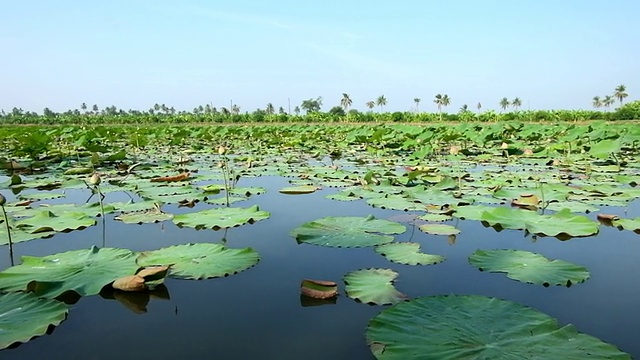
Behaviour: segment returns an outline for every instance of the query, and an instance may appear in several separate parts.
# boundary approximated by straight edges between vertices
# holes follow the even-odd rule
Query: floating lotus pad
[[[59,301],[47,299],[42,299],[31,293],[7,293],[5,294],[0,294],[0,349],[4,349],[15,343],[24,343],[37,336],[44,335],[50,326],[56,326],[66,319],[69,310],[67,306]]]
[[[632,231],[636,232],[640,231],[640,217],[633,219],[624,218],[620,218],[612,221],[612,224],[623,229]]]
[[[299,195],[304,194],[309,194],[314,192],[320,189],[316,186],[306,186],[302,185],[304,186],[285,187],[280,189],[279,192],[283,194]]]
[[[378,305],[393,304],[406,299],[407,297],[395,289],[393,285],[393,280],[399,275],[395,271],[388,269],[361,269],[363,270],[352,271],[345,275],[343,279],[346,285],[345,290],[349,297],[364,303],[374,304]]]
[[[138,268],[135,261],[137,254],[127,249],[107,248],[99,248],[95,246],[87,250],[77,250],[41,257],[22,256],[22,264],[8,268],[0,273],[0,290],[9,291],[19,291],[32,290],[40,297],[53,298],[67,291],[73,291],[82,296],[98,294],[103,286],[122,276],[134,274]]]
[[[510,301],[476,295],[440,295],[418,298],[400,303],[383,311],[370,320],[366,332],[366,338],[373,354],[378,359],[384,360],[427,359],[507,359],[631,359],[631,356],[620,351],[615,347],[589,335],[578,333],[573,324],[560,327],[556,319],[534,309]]]
[[[170,220],[175,216],[169,213],[166,213],[158,209],[146,210],[148,211],[125,213],[117,216],[113,219],[129,224],[155,223]]]
[[[420,230],[426,233],[434,235],[455,235],[460,233],[461,231],[455,227],[451,225],[443,224],[426,224],[419,226]]]
[[[258,253],[251,248],[234,249],[228,248],[220,244],[204,243],[186,244],[172,246],[152,251],[142,252],[138,258],[137,263],[142,266],[163,265],[172,265],[170,269],[170,277],[185,279],[200,279],[220,277],[231,275],[247,269],[257,264],[260,258]]]
[[[445,257],[438,255],[433,255],[420,252],[420,244],[403,242],[404,243],[392,243],[380,245],[375,247],[375,251],[393,262],[409,265],[425,265],[436,264],[444,261]]]
[[[173,222],[180,226],[191,227],[198,229],[203,229],[208,228],[215,229],[236,227],[248,223],[252,223],[269,218],[270,212],[260,210],[258,205],[247,208],[234,208],[226,207],[214,208],[197,212],[174,215]]]
[[[587,216],[573,214],[568,208],[551,215],[541,215],[533,211],[501,207],[497,207],[486,211],[481,215],[481,220],[491,226],[498,225],[505,229],[527,229],[530,233],[551,236],[556,236],[564,234],[575,237],[578,236],[589,236],[598,233],[599,229],[598,223],[591,220]]]
[[[295,237],[298,243],[305,243],[333,247],[364,247],[384,244],[393,241],[394,237],[389,234],[400,234],[407,230],[404,225],[389,220],[377,219],[370,214],[368,217],[327,217],[306,223],[291,231],[291,236]]]
[[[509,278],[523,282],[547,286],[552,285],[559,285],[570,286],[573,284],[586,281],[590,276],[588,271],[585,267],[577,265],[561,260],[550,260],[540,254],[519,250],[477,250],[468,258],[471,265],[478,267],[481,271],[498,272],[505,272]]]
[[[406,198],[399,195],[386,195],[388,196],[370,198],[366,203],[372,206],[380,208],[385,209],[405,211],[418,211],[425,210],[425,205]]]
[[[34,233],[53,231],[59,232],[80,229],[92,226],[96,223],[95,219],[86,215],[84,212],[60,212],[58,215],[48,210],[42,210],[32,217],[15,222],[15,227],[27,232]]]

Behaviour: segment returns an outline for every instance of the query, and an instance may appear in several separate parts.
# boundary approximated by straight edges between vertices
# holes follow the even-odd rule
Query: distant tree
[[[55,113],[47,107],[46,106],[43,110],[43,115],[46,117],[51,117],[55,116]]]
[[[511,104],[516,110],[517,111],[522,104],[521,99],[518,97],[516,97],[511,103]]]
[[[503,97],[499,103],[500,107],[504,110],[506,110],[507,107],[509,107],[510,103],[508,99],[505,96],[504,99]]]
[[[601,98],[599,96],[595,96],[594,98],[593,96],[592,103],[593,107],[597,109],[603,106],[603,104]]]
[[[376,104],[375,101],[368,101],[367,103],[366,101],[366,105],[370,110],[374,108]]]
[[[482,107],[481,103],[479,101],[476,106],[477,110],[480,111]]]
[[[469,111],[468,106],[467,104],[464,104],[460,107],[459,112],[461,113],[465,113]]]
[[[443,105],[445,107],[449,105],[451,100],[447,94],[437,94],[434,99],[433,102],[437,105],[439,114],[440,120],[442,120],[442,109]]]
[[[238,104],[233,104],[231,108],[231,113],[235,114],[233,115],[238,115],[240,112],[240,106],[236,105]]]
[[[606,95],[602,101],[603,106],[608,109],[611,105],[613,105],[615,101],[614,97],[610,95]]]
[[[85,113],[87,109],[87,105],[84,101],[81,105],[81,110],[85,111]]]
[[[340,102],[341,106],[343,107],[346,112],[351,105],[352,105],[352,101],[348,94],[347,93],[343,93],[342,96],[343,96]]]
[[[330,114],[337,116],[341,116],[341,117],[346,115],[345,109],[341,106],[333,106],[329,111]]]
[[[419,112],[419,104],[421,100],[420,98],[414,98],[413,100],[416,105],[416,112]]]
[[[376,103],[379,107],[380,105],[381,112],[382,112],[385,105],[387,105],[387,100],[384,95],[382,95],[377,98]]]
[[[98,104],[94,104],[92,107],[92,110],[94,114],[97,114],[99,110],[98,106],[96,105]]]
[[[299,106],[295,106],[294,111],[295,114],[298,115],[300,114],[301,110]]]
[[[449,106],[451,101],[450,97],[446,94],[445,93],[442,97],[442,105],[445,107]]]
[[[278,110],[278,113],[282,115],[287,113],[285,111],[285,110],[281,105]]]
[[[268,113],[269,115],[274,114],[275,110],[273,105],[272,103],[268,103],[265,110],[267,115]]]
[[[624,85],[619,85],[619,86],[615,88],[615,92],[614,92],[613,96],[619,100],[620,104],[622,104],[624,98],[628,97],[628,95],[626,92],[626,86]]]
[[[310,99],[304,100],[300,106],[303,110],[305,110],[307,114],[313,112],[319,112],[321,108],[322,104],[322,97],[319,97],[315,99]]]

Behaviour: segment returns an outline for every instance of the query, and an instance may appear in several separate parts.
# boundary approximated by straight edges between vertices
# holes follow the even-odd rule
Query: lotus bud
[[[98,173],[92,173],[94,174],[90,177],[89,182],[92,185],[99,185],[101,182],[101,178]]]
[[[218,162],[217,165],[218,168],[222,168],[224,167],[224,163],[222,162]]]
[[[226,153],[227,149],[225,146],[221,145],[218,148],[218,154],[220,155],[224,155]]]
[[[0,206],[4,206],[6,203],[6,199],[1,193],[0,195]]]

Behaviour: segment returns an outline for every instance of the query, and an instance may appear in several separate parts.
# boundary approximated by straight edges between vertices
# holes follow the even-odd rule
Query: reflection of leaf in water
[[[136,314],[143,314],[147,312],[147,306],[151,298],[163,300],[170,300],[170,295],[167,287],[163,283],[153,290],[138,292],[128,292],[117,290],[115,290],[108,286],[101,291],[100,296],[105,299],[115,300],[122,304],[122,305]]]

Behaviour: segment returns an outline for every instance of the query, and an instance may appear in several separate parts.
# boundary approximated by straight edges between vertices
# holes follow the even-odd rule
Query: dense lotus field
[[[0,127],[0,192],[5,200],[0,220],[0,347],[8,359],[42,355],[69,341],[87,342],[92,349],[55,350],[53,357],[126,354],[198,357],[204,354],[225,358],[321,358],[438,359],[476,358],[623,359],[640,356],[633,334],[640,333],[639,291],[634,277],[640,267],[627,261],[640,242],[640,191],[639,126],[604,122],[587,124],[524,124],[520,123],[437,125],[346,125],[192,126]],[[172,308],[157,304],[163,316],[141,325],[103,304],[113,299],[135,314],[156,306],[153,299],[164,299]],[[207,319],[220,308],[234,309],[239,319],[220,314],[219,331],[211,335],[198,318]],[[171,340],[182,345],[167,349],[149,332],[180,325],[183,331],[172,331]],[[165,314],[188,314],[192,303],[198,303],[198,315],[176,325]],[[94,325],[107,337],[128,334],[114,344],[89,337]],[[271,348],[280,322],[292,324],[279,335],[291,341]],[[265,347],[228,346],[243,335]],[[92,325],[93,310],[110,314],[106,324]],[[293,296],[306,314],[280,305]],[[209,298],[201,293],[219,287],[227,290]],[[328,319],[344,318],[348,325],[331,324]],[[217,347],[201,345],[220,335]],[[630,277],[613,283],[609,280],[621,273]],[[128,319],[133,322],[118,328],[116,319]],[[600,311],[596,325],[586,320]],[[617,317],[605,312],[618,306]],[[146,350],[133,346],[138,340]],[[620,326],[620,332],[604,331]]]

